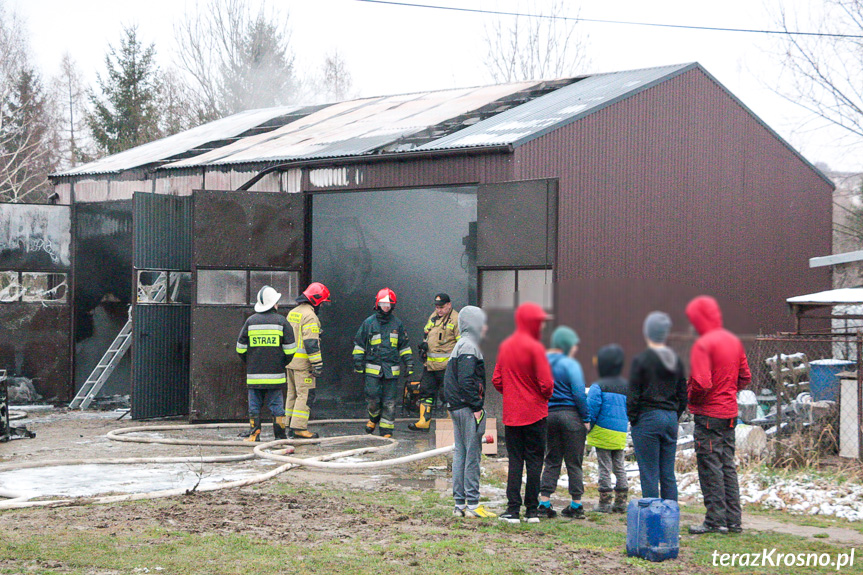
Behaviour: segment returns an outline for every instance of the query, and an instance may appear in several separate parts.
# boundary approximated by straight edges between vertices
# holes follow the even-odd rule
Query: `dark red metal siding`
[[[615,340],[624,345],[630,357],[642,347],[641,324],[646,313],[657,308],[671,313],[677,332],[688,329],[683,309],[690,298],[703,292],[716,296],[723,308],[728,328],[741,333],[771,332],[792,327],[784,301],[787,297],[831,288],[828,269],[809,269],[808,258],[831,253],[831,187],[701,70],[693,70],[516,149],[514,179],[559,177],[558,322],[571,324],[581,333],[585,359],[600,346]]]

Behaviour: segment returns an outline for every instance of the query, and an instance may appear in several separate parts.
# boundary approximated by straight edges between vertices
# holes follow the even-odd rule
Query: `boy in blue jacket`
[[[591,385],[587,396],[588,418],[591,428],[587,436],[587,444],[596,448],[599,471],[599,490],[600,500],[594,511],[605,513],[625,513],[628,495],[628,486],[624,462],[624,454],[628,427],[627,404],[628,382],[620,376],[624,366],[625,359],[623,350],[618,344],[611,344],[600,349],[595,359],[600,379]],[[612,490],[611,475],[616,475],[616,483]],[[612,491],[615,499],[612,505]]]
[[[562,462],[565,461],[568,475],[568,489],[572,502],[560,512],[565,517],[583,519],[585,514],[580,500],[584,492],[582,467],[588,415],[583,369],[574,357],[578,349],[579,338],[575,331],[565,326],[559,326],[552,335],[551,346],[547,354],[554,381],[554,390],[548,406],[547,441],[544,465],[541,480],[539,514],[552,519],[557,515],[551,504],[550,497],[556,489]]]

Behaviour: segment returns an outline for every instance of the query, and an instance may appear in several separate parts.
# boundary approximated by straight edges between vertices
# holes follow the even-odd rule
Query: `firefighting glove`
[[[313,365],[312,366],[312,375],[316,378],[318,378],[322,376],[323,372],[323,365],[321,364],[315,364]]]
[[[425,341],[418,343],[418,350],[422,353],[427,353],[429,348],[428,343]]]

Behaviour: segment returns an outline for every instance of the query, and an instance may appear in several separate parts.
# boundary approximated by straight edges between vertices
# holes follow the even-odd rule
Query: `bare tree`
[[[323,67],[321,84],[323,95],[328,101],[339,101],[347,99],[351,95],[353,84],[352,77],[345,60],[337,50],[335,50],[326,56]]]
[[[566,15],[567,2],[560,0],[553,0],[550,5],[542,5],[535,0],[526,0],[518,3],[517,11],[530,16],[511,16],[501,17],[485,28],[485,41],[487,49],[485,64],[488,72],[495,82],[510,82],[539,79],[546,79],[572,76],[583,71],[591,63],[587,51],[587,36],[580,33],[578,26],[578,15]]]
[[[207,0],[201,4],[196,4],[194,10],[175,26],[175,35],[177,43],[176,64],[185,77],[199,122],[208,121],[245,109],[278,105],[293,101],[297,88],[287,15],[263,7],[257,13],[253,12],[247,0]]]
[[[16,14],[7,10],[0,1],[0,201],[17,202],[40,202],[46,200],[49,187],[47,176],[56,165],[56,134],[53,129],[52,104],[36,71],[30,66],[27,41],[23,24]]]
[[[825,36],[803,36],[792,33],[798,28],[798,16],[790,13],[780,4],[778,11],[778,20],[784,32],[782,48],[783,66],[791,79],[791,91],[776,90],[782,95],[826,121],[842,128],[855,139],[863,138],[863,39],[851,37],[829,36],[833,34],[860,35],[863,31],[863,0],[825,0],[822,13],[815,16],[816,26]]]
[[[51,82],[52,99],[55,105],[58,123],[57,127],[59,144],[59,168],[69,168],[91,160],[95,155],[86,124],[86,117],[89,110],[87,96],[89,89],[78,66],[68,52],[63,55],[59,74]]]

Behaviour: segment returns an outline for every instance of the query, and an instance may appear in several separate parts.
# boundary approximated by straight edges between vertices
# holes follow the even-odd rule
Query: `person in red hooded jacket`
[[[691,373],[688,385],[688,406],[695,419],[694,435],[699,479],[707,514],[703,524],[688,528],[691,534],[738,532],[742,530],[739,488],[735,463],[735,427],[738,414],[737,393],[751,382],[751,374],[743,345],[735,335],[723,328],[721,310],[715,299],[708,296],[699,296],[691,301],[686,308],[686,314],[700,336],[691,350],[690,367]]]
[[[500,345],[492,380],[494,386],[503,396],[503,416],[508,457],[507,510],[499,519],[516,524],[520,521],[522,475],[526,464],[527,474],[524,500],[527,523],[539,523],[538,507],[541,475],[546,445],[548,402],[552,395],[554,383],[551,369],[539,334],[548,316],[538,304],[524,302],[515,312],[516,331]]]

